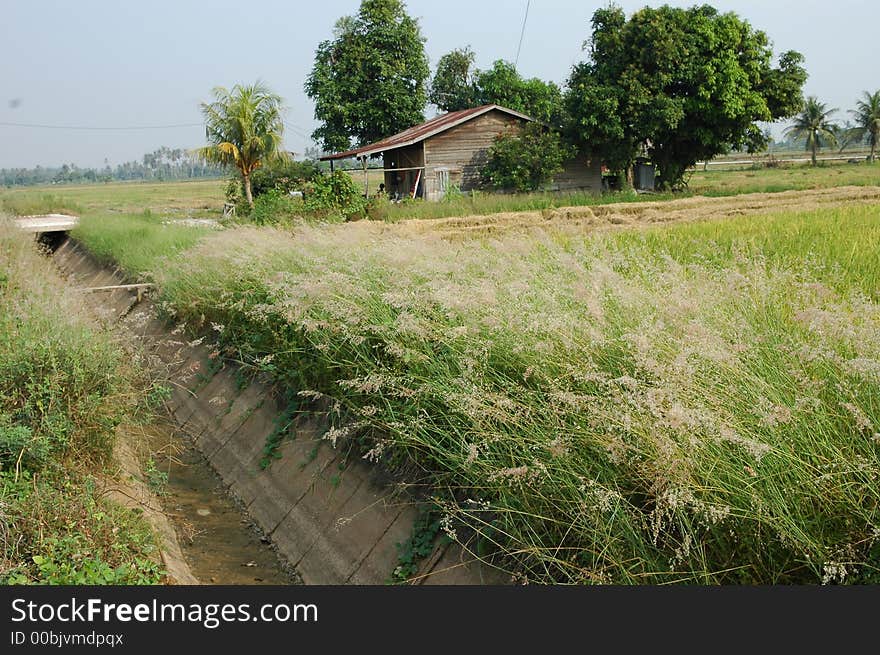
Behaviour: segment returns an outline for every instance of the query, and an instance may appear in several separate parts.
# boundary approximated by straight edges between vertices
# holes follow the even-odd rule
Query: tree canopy
[[[561,120],[562,92],[556,84],[535,78],[523,78],[512,64],[503,60],[496,60],[490,69],[485,70],[473,69],[475,53],[469,48],[454,50],[440,58],[430,87],[429,101],[442,110],[455,111],[490,104],[497,104],[523,113],[543,122],[556,124]]]
[[[452,112],[479,106],[476,89],[472,75],[472,69],[475,59],[475,54],[469,47],[462,49],[456,49],[442,56],[438,62],[435,73],[429,88],[428,101],[442,110]]]
[[[284,128],[282,116],[282,98],[273,93],[261,81],[251,85],[235,85],[231,91],[223,87],[217,87],[213,90],[214,102],[202,103],[201,108],[206,122],[206,135],[210,145],[198,150],[198,154],[208,161],[227,166],[234,166],[241,175],[248,204],[253,207],[251,175],[265,161],[271,159],[284,159],[287,155],[281,149]]]
[[[571,138],[581,147],[598,153],[617,171],[627,170],[643,147],[658,167],[661,188],[674,188],[682,183],[685,170],[697,162],[739,147],[754,151],[766,145],[766,136],[756,124],[793,116],[802,106],[802,87],[807,78],[801,54],[791,51],[781,54],[776,68],[767,36],[733,13],[722,13],[707,5],[685,9],[666,6],[641,9],[628,20],[622,9],[614,6],[594,12],[588,60],[573,67],[565,100]]]
[[[356,16],[343,17],[336,23],[333,39],[320,43],[316,52],[315,63],[305,85],[306,94],[315,102],[315,116],[322,125],[311,135],[326,151],[341,151],[370,143],[399,132],[423,121],[427,99],[426,84],[430,73],[422,35],[417,21],[409,16],[402,0],[363,0]]]

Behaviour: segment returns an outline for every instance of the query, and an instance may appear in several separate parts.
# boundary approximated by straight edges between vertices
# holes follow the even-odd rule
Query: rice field
[[[0,190],[0,210],[19,215],[59,211],[78,215],[93,214],[140,214],[146,210],[161,218],[220,218],[225,199],[226,180],[199,180],[182,182],[146,183],[138,182],[83,185],[5,188]],[[776,193],[785,191],[827,189],[848,186],[880,186],[880,162],[855,164],[825,165],[818,167],[796,166],[768,169],[694,171],[685,194],[659,194],[650,196],[652,200],[663,201],[695,196],[731,196],[755,193]],[[642,202],[646,197],[635,193],[600,195],[589,193],[553,194],[549,193],[503,195],[478,192],[451,197],[440,203],[411,201],[398,204],[388,203],[373,207],[372,219],[393,222],[411,219],[431,219],[528,211],[550,211],[566,207],[587,207]],[[369,188],[374,194],[381,179],[374,170],[369,172]],[[359,186],[363,179],[360,171],[352,171],[353,178]]]
[[[334,425],[325,438],[338,447],[348,444],[431,495],[447,536],[521,581],[544,583],[703,584],[860,583],[880,581],[880,218],[875,190],[861,189],[786,200],[777,207],[745,197],[738,206],[724,199],[667,207],[681,220],[663,225],[663,205],[632,208],[641,219],[623,223],[549,215],[513,229],[468,229],[478,219],[298,227],[294,231],[241,227],[203,235],[141,271],[158,281],[166,314],[305,399],[324,398],[333,408]],[[111,259],[125,240],[120,233],[99,247]],[[101,237],[84,222],[81,237],[91,248]]]

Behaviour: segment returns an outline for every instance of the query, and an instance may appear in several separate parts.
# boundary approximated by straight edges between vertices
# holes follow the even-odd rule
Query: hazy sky
[[[318,43],[331,35],[333,24],[342,15],[356,13],[360,1],[304,2],[269,0],[195,2],[155,0],[145,2],[97,1],[2,0],[0,27],[0,121],[58,126],[117,127],[200,124],[199,102],[208,99],[212,87],[262,79],[286,99],[287,149],[302,153],[315,126],[312,104],[302,91]],[[735,11],[768,34],[778,52],[794,48],[804,54],[810,77],[805,90],[840,109],[842,119],[863,90],[879,89],[877,27],[880,23],[880,1],[871,0],[715,0],[716,8]],[[0,125],[0,167],[51,165],[74,162],[82,166],[102,166],[106,158],[111,165],[134,159],[163,145],[189,148],[203,145],[204,129],[196,126],[134,131],[110,131],[24,128]],[[477,66],[486,67],[497,58],[514,59],[527,0],[409,0],[408,11],[419,18],[432,68],[440,56],[453,48],[469,45],[477,52]],[[564,82],[572,65],[583,58],[581,46],[589,34],[591,14],[606,1],[532,0],[519,66],[521,74]],[[643,6],[665,4],[641,0],[618,1],[628,14]],[[686,7],[700,2],[668,0],[667,4]]]

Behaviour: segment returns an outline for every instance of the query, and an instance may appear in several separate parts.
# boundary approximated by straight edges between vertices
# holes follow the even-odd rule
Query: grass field
[[[0,190],[0,210],[19,215],[63,210],[75,214],[139,214],[147,210],[161,218],[206,217],[219,218],[222,212],[226,180],[162,183],[117,183],[77,186],[29,187]],[[771,169],[695,172],[690,179],[687,194],[654,195],[653,199],[669,199],[691,195],[719,196],[852,186],[880,186],[880,162],[873,164],[843,164],[816,167],[800,166]],[[644,196],[634,194],[613,194],[602,196],[580,193],[562,195],[551,194],[505,195],[475,193],[437,203],[417,201],[398,204],[387,203],[376,208],[374,218],[393,222],[413,218],[427,219],[521,211],[537,211],[569,206],[592,206],[644,200]],[[370,174],[371,191],[375,193],[379,179],[373,170]],[[355,182],[363,180],[359,172],[353,172]]]
[[[795,166],[779,168],[752,169],[732,171],[695,171],[689,182],[689,191],[694,194],[711,196],[758,192],[763,193],[793,190],[828,188],[840,186],[880,186],[880,161],[873,164],[828,164],[816,167],[806,166]]]
[[[216,217],[221,215],[225,198],[226,180],[200,180],[198,181],[147,183],[140,182],[38,187],[23,187],[8,189],[0,189],[0,209],[14,215],[34,214],[49,211],[66,211],[73,214],[90,213],[119,213],[136,214],[148,210],[160,216],[189,217]]]
[[[140,262],[160,284],[165,307],[180,321],[208,335],[284,387],[310,398],[326,396],[338,407],[328,440],[353,440],[371,458],[432,489],[438,517],[447,535],[525,581],[578,583],[827,583],[880,581],[880,262],[880,204],[866,196],[851,202],[845,192],[831,205],[792,204],[789,211],[748,215],[751,199],[708,219],[637,229],[596,230],[594,224],[537,223],[529,229],[497,233],[461,231],[451,240],[439,228],[454,221],[302,227],[292,231],[242,227],[205,235],[170,259]],[[80,238],[107,257],[125,259],[129,241],[124,231],[93,230],[85,220]],[[684,213],[711,201],[686,200],[632,208],[655,221],[665,210]],[[138,241],[160,257],[165,238],[146,231]]]

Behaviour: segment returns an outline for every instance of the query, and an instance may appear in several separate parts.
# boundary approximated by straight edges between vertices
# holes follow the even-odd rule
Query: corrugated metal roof
[[[444,114],[392,136],[372,144],[356,149],[322,157],[322,161],[345,159],[354,157],[369,156],[383,152],[409,146],[494,110],[498,110],[527,121],[532,121],[532,117],[498,105],[493,104]]]

